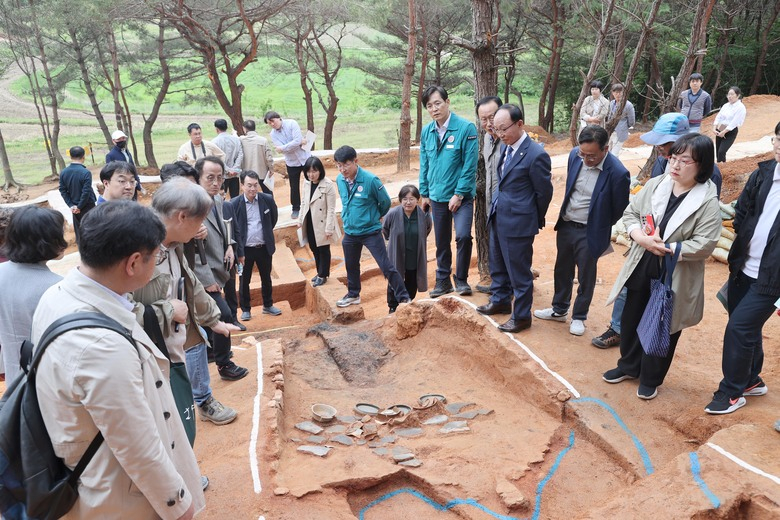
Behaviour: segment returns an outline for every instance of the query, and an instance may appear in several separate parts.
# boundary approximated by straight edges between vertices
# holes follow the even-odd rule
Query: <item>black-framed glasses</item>
[[[168,259],[169,254],[167,249],[160,248],[157,253],[155,257],[155,265],[158,266],[160,265]]]

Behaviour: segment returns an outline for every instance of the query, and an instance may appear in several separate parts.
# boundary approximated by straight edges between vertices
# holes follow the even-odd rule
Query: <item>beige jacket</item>
[[[693,187],[667,223],[663,239],[674,251],[677,241],[682,243],[681,253],[672,278],[672,288],[675,295],[674,308],[670,334],[698,324],[703,317],[704,295],[704,263],[716,246],[722,225],[716,188],[711,180]],[[629,233],[640,226],[640,216],[652,213],[656,223],[661,221],[672,190],[672,179],[667,174],[649,180],[625,210],[623,220]],[[608,304],[614,301],[644,254],[645,249],[636,243],[632,243],[628,256],[611,291]]]
[[[251,170],[257,172],[262,182],[268,171],[273,171],[273,153],[265,138],[252,131],[240,137],[243,152],[242,171],[247,171]]]
[[[311,182],[305,179],[301,194],[301,209],[299,215],[299,225],[304,226],[306,215],[311,212],[317,246],[340,243],[342,235],[337,222],[335,214],[337,195],[337,187],[331,180],[326,177],[319,182],[314,194],[310,201]],[[304,228],[302,235],[305,243],[307,238]],[[330,240],[326,236],[327,232],[332,234]]]
[[[81,476],[78,501],[65,519],[177,519],[193,504],[196,513],[205,507],[197,462],[181,422],[169,384],[169,363],[137,323],[134,315],[119,299],[75,269],[44,294],[34,315],[32,338],[36,343],[43,332],[54,320],[71,312],[101,312],[113,318],[133,333],[135,348],[117,333],[103,329],[80,329],[64,334],[50,344],[39,365],[36,385],[42,414],[56,454],[72,469],[100,429],[105,439]]]
[[[177,160],[184,161],[193,166],[197,160],[207,156],[215,156],[224,161],[225,157],[225,153],[217,146],[206,139],[202,140],[202,145],[193,145],[190,140],[181,145],[177,156]],[[205,154],[203,153],[205,149]]]

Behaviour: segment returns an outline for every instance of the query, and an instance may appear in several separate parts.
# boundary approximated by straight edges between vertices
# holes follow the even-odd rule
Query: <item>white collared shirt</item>
[[[590,205],[596,183],[599,175],[603,169],[604,162],[607,156],[605,155],[601,162],[593,167],[588,167],[583,161],[572,191],[563,220],[576,222],[582,224],[587,224],[588,220]]]
[[[244,194],[243,197],[246,205],[247,225],[247,235],[245,245],[248,247],[255,247],[264,245],[262,220],[259,207],[258,194],[257,194],[252,202]]]
[[[443,140],[445,135],[451,118],[452,112],[450,112],[447,119],[446,120],[443,125],[440,126],[437,121],[436,126],[436,130],[438,134],[440,143]]]

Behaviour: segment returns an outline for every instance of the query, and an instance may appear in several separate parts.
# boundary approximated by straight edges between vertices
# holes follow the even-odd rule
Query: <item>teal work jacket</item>
[[[391,205],[391,200],[381,181],[373,174],[359,167],[351,190],[342,174],[338,175],[336,180],[342,203],[342,209],[341,216],[345,233],[352,235],[363,235],[379,231],[383,228],[380,219],[388,212]]]
[[[420,172],[419,189],[422,196],[441,203],[449,202],[453,195],[457,194],[467,198],[473,198],[476,193],[476,173],[478,157],[478,139],[475,125],[451,112],[450,121],[443,140],[439,140],[435,120],[426,125],[422,131],[420,141]]]

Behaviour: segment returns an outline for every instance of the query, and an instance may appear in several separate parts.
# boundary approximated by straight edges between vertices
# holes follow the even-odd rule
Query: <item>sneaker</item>
[[[201,482],[202,490],[205,491],[209,486],[210,482],[207,476],[203,475],[199,478],[201,478]]]
[[[267,307],[264,306],[262,312],[264,314],[272,315],[273,316],[277,316],[282,314],[282,311],[278,308],[272,305]]]
[[[604,381],[613,384],[619,383],[625,380],[636,379],[636,377],[625,374],[620,368],[615,368],[605,372],[602,377]]]
[[[312,287],[317,287],[323,285],[324,285],[327,280],[327,277],[322,277],[316,276],[312,281]]]
[[[454,289],[451,282],[449,278],[437,280],[434,288],[428,295],[432,298],[437,298],[445,294],[451,293]]]
[[[583,320],[572,319],[570,326],[570,334],[577,336],[582,336],[585,331],[585,326]]]
[[[246,321],[251,320],[252,316],[250,311],[243,311],[240,318],[242,321]]]
[[[723,391],[719,390],[713,394],[713,400],[704,408],[706,413],[719,415],[732,413],[746,404],[746,399],[741,396],[733,398],[728,397]]]
[[[565,322],[567,313],[559,314],[551,308],[547,308],[540,310],[535,310],[533,314],[537,318],[545,320],[556,321],[561,322]]]
[[[657,387],[647,386],[640,383],[637,390],[637,397],[644,400],[650,400],[656,397],[658,393]]]
[[[620,334],[618,333],[610,326],[603,334],[592,339],[592,344],[597,347],[603,349],[619,346],[620,344]]]
[[[461,279],[454,278],[455,284],[455,289],[458,294],[463,296],[472,295],[472,289],[470,285],[465,281],[459,280]]]
[[[361,303],[360,296],[349,296],[348,294],[336,302],[337,307],[346,307],[352,305],[357,305]]]
[[[245,377],[248,373],[248,369],[239,366],[232,362],[229,364],[224,366],[218,367],[218,372],[221,379],[229,381],[236,381],[241,379]]]
[[[757,382],[749,386],[743,391],[742,396],[762,396],[767,394],[768,390],[766,385],[760,377]]]
[[[217,425],[222,425],[227,424],[235,420],[237,416],[237,412],[233,409],[225,406],[218,401],[211,395],[205,402],[198,407],[199,416],[202,421],[209,421]]]

